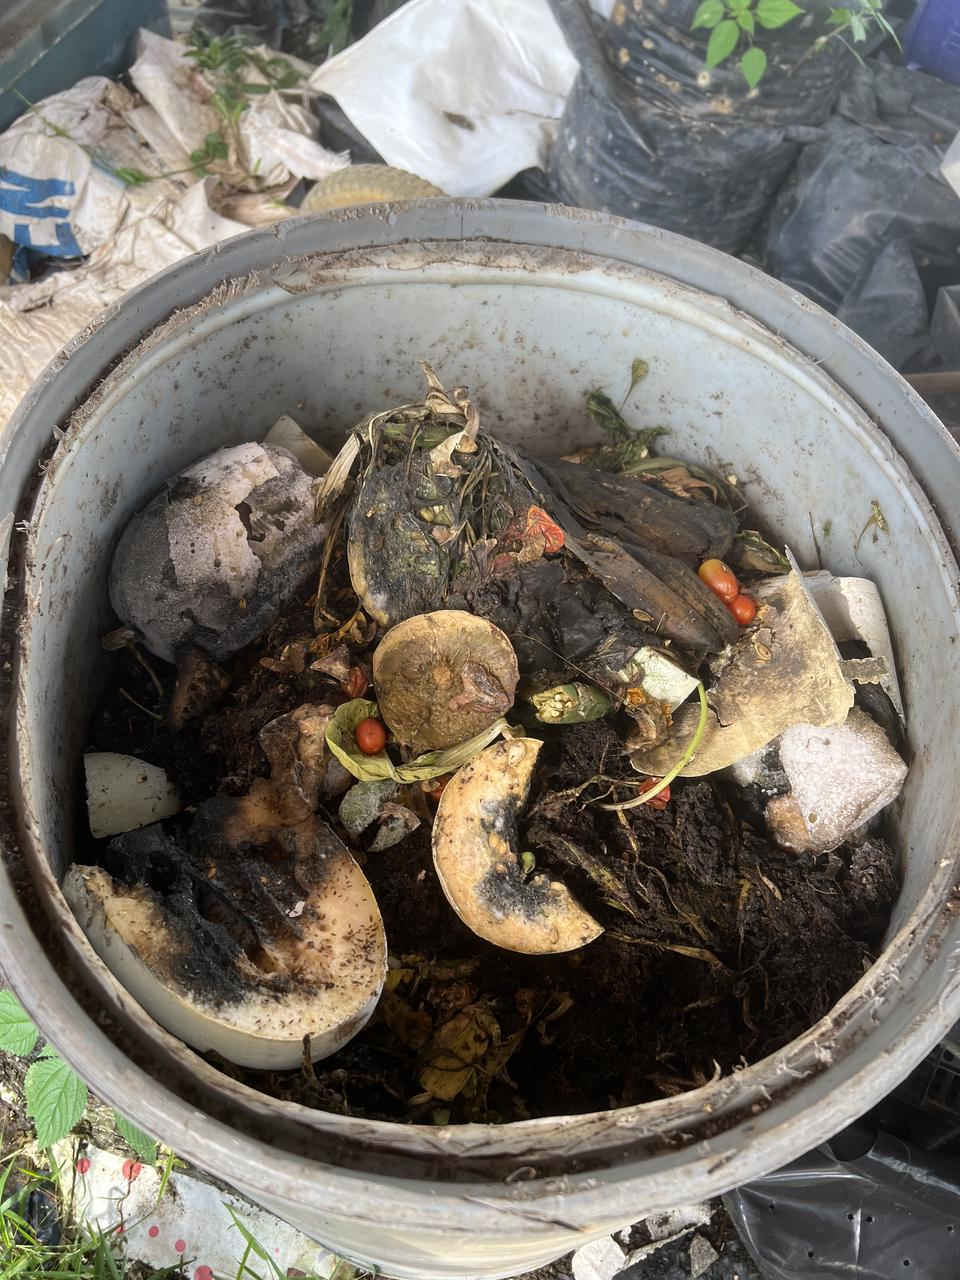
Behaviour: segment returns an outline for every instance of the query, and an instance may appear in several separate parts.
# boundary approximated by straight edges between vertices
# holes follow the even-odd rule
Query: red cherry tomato
[[[728,603],[728,607],[737,623],[741,626],[746,626],[754,620],[757,612],[757,606],[754,600],[750,597],[739,593],[733,600]]]
[[[707,586],[722,600],[728,604],[736,598],[739,593],[739,584],[735,575],[728,565],[715,557],[702,562],[698,572],[700,577]]]
[[[438,802],[452,775],[444,775],[435,781],[434,786],[426,793],[431,797]]]
[[[384,725],[377,719],[369,717],[358,723],[355,729],[355,739],[358,749],[363,753],[369,755],[376,754],[383,750],[386,744],[386,731]]]

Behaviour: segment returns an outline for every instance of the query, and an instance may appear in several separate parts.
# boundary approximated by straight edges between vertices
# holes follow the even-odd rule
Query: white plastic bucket
[[[0,965],[37,1022],[97,1093],[190,1159],[349,1257],[399,1277],[514,1276],[645,1214],[720,1192],[781,1165],[835,1132],[889,1092],[960,1016],[958,786],[954,754],[960,725],[957,667],[960,452],[920,400],[874,352],[815,306],[737,261],[668,233],[578,211],[505,202],[433,202],[352,210],[254,232],[176,265],[113,307],[40,378],[0,442],[0,533],[11,539],[0,676],[9,732],[2,760],[5,858],[0,877]],[[338,1117],[269,1099],[225,1077],[157,1027],[119,987],[86,943],[58,890],[79,816],[79,756],[104,669],[99,637],[110,623],[105,584],[111,550],[128,517],[168,475],[222,444],[257,439],[285,411],[332,442],[370,408],[417,397],[423,356],[450,382],[466,382],[487,426],[535,450],[557,454],[585,437],[583,394],[595,386],[619,390],[636,355],[650,362],[641,397],[644,420],[671,428],[671,448],[735,473],[745,494],[807,564],[870,576],[880,585],[895,639],[909,721],[910,775],[893,817],[905,859],[903,888],[884,954],[827,1018],[772,1057],[691,1093],[618,1111],[497,1126],[412,1127]],[[889,529],[856,543],[876,501]]]

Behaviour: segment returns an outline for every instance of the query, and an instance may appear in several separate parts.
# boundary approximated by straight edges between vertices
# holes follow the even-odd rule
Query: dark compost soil
[[[392,968],[385,994],[373,1021],[335,1056],[302,1070],[269,1076],[217,1064],[258,1089],[338,1113],[412,1121],[505,1120],[623,1106],[683,1091],[775,1050],[811,1026],[860,977],[880,946],[897,888],[892,851],[877,838],[821,856],[792,854],[773,845],[746,811],[736,812],[723,787],[709,780],[677,781],[668,807],[609,814],[589,802],[609,786],[581,787],[590,777],[633,777],[613,725],[601,721],[549,731],[516,847],[535,851],[539,866],[554,869],[607,930],[597,941],[577,952],[533,957],[499,950],[471,934],[447,904],[432,866],[428,801],[421,791],[415,800],[427,820],[399,845],[379,853],[358,852],[383,914]],[[229,667],[231,686],[216,706],[174,733],[133,704],[153,709],[158,696],[142,667],[126,652],[117,656],[117,673],[91,725],[91,748],[129,752],[167,768],[188,804],[221,792],[239,796],[268,766],[256,739],[263,725],[305,702],[342,697],[329,677],[311,670],[279,672],[258,665],[262,654],[278,655],[290,638],[312,635],[309,601],[291,608],[263,640]],[[441,1027],[481,1028],[487,1046],[455,1098],[432,1098],[419,1080]],[[80,857],[101,862],[104,848],[91,841]],[[320,811],[336,826],[336,800]],[[160,664],[168,697],[174,674]]]

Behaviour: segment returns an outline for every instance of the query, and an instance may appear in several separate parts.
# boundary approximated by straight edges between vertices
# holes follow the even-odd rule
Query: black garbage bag
[[[757,43],[768,55],[768,69],[757,90],[751,92],[736,66],[706,70],[704,59],[708,32],[690,30],[698,0],[667,0],[661,7],[616,5],[603,33],[597,33],[580,0],[550,0],[581,69],[567,102],[549,165],[550,182],[562,202],[603,210],[674,230],[734,253],[740,250],[797,156],[800,144],[818,136],[814,130],[827,118],[854,61],[849,49],[834,39],[814,55],[809,50],[831,5],[820,1],[809,6],[810,16],[771,33],[758,32]]]
[[[34,1244],[55,1248],[61,1243],[62,1232],[57,1185],[48,1170],[41,1170],[34,1174],[22,1173],[15,1170],[5,1185],[5,1197],[10,1207],[25,1223],[25,1228],[13,1223],[12,1240],[15,1247],[19,1243],[25,1245]],[[0,1274],[5,1276],[9,1273],[4,1269]]]
[[[873,61],[856,68],[820,141],[806,147],[794,170],[782,188],[761,231],[758,255],[765,269],[843,319],[891,361],[901,367],[925,344],[929,300],[939,285],[960,279],[960,199],[939,172],[944,153],[960,127],[960,87],[908,70]]]
[[[889,1134],[869,1135],[850,1130],[773,1174],[735,1190],[724,1201],[741,1238],[757,1260],[767,1280],[885,1280],[901,1275],[916,1280],[952,1280],[960,1274],[960,1159],[918,1149]]]
[[[837,318],[856,332],[895,367],[901,368],[930,346],[928,307],[923,284],[909,240],[902,238],[883,243],[854,280],[836,311]]]
[[[215,36],[236,36],[250,43],[264,43],[276,50],[309,57],[309,37],[323,27],[327,0],[205,0],[196,13],[196,26]]]
[[[235,36],[249,43],[264,43],[276,50],[317,63],[368,33],[376,25],[402,6],[407,0],[261,0],[204,0],[195,13],[195,25],[211,34],[219,36]]]

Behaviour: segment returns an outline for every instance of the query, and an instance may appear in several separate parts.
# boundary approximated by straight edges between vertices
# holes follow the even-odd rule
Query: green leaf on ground
[[[33,1052],[36,1045],[39,1032],[12,992],[0,990],[0,1051],[19,1056],[26,1056]]]
[[[725,8],[722,0],[702,0],[695,13],[691,25],[691,29],[706,28],[714,28],[724,16]]]
[[[88,1094],[87,1087],[63,1059],[56,1057],[45,1057],[32,1064],[26,1074],[24,1085],[27,1113],[34,1120],[39,1147],[48,1147],[67,1136],[83,1114]]]
[[[756,10],[756,17],[761,26],[767,29],[777,29],[803,14],[803,10],[791,0],[759,0]]]
[[[755,88],[765,73],[767,62],[767,56],[763,50],[753,47],[745,52],[740,62],[741,71],[751,89]]]
[[[157,1157],[157,1145],[154,1139],[118,1112],[114,1112],[116,1126],[119,1133],[134,1150],[141,1161],[148,1164],[155,1164]]]

